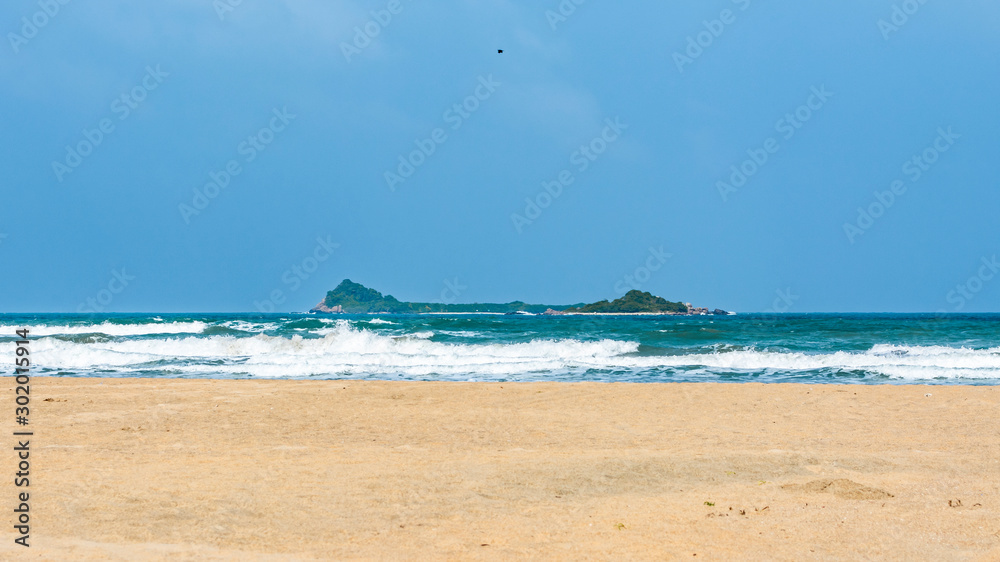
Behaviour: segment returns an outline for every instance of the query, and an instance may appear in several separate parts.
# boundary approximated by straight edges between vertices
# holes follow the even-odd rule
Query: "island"
[[[709,315],[727,315],[731,313],[720,309],[710,311],[706,308],[693,307],[690,303],[672,302],[647,292],[632,289],[622,297],[611,301],[604,300],[590,304],[560,305],[529,304],[524,302],[455,304],[400,301],[391,295],[384,295],[378,291],[345,279],[309,312],[319,314],[428,314],[467,313],[567,315],[586,314],[608,314]]]
[[[689,303],[672,302],[660,297],[655,296],[648,292],[643,292],[633,289],[620,298],[610,302],[604,300],[579,307],[566,308],[565,313],[650,313],[673,314],[691,314]]]

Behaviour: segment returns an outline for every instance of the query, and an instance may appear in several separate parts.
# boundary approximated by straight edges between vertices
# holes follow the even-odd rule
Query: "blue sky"
[[[0,7],[3,148],[0,152],[0,311],[305,311],[345,277],[406,300],[577,302],[614,298],[633,286],[676,300],[739,311],[997,311],[1000,295],[997,164],[1000,85],[1000,5],[985,1],[852,1],[813,3],[715,0],[674,6],[652,1],[614,2],[411,1],[244,1],[180,0],[162,3],[15,0]]]

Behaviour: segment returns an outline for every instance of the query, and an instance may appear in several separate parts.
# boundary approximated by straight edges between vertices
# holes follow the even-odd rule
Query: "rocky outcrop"
[[[308,312],[313,313],[336,314],[343,313],[343,308],[340,304],[333,307],[327,307],[325,304],[325,299],[318,304]]]

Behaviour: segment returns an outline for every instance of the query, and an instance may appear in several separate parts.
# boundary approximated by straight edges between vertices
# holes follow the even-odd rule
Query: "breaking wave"
[[[12,326],[6,327],[8,331],[23,328],[29,329],[31,337],[64,335],[102,334],[110,336],[130,336],[172,334],[199,334],[205,331],[208,326],[205,322],[199,321],[183,322],[119,323],[105,322],[98,324],[49,325]]]
[[[866,350],[808,353],[716,345],[684,350],[640,346],[639,342],[608,339],[586,341],[570,338],[542,338],[519,342],[459,343],[436,341],[434,331],[386,334],[355,326],[347,320],[338,320],[333,325],[313,331],[311,335],[278,335],[198,334],[205,331],[204,322],[182,322],[155,324],[102,324],[91,326],[39,326],[32,329],[32,335],[49,334],[32,342],[32,355],[43,374],[92,375],[145,375],[207,377],[303,377],[468,380],[714,380],[734,374],[741,380],[791,380],[806,374],[813,380],[849,376],[915,380],[946,379],[1000,379],[1000,347],[979,350],[965,347],[875,345]],[[162,335],[164,337],[91,339],[50,336],[96,333],[115,335]],[[251,326],[232,324],[245,329]]]

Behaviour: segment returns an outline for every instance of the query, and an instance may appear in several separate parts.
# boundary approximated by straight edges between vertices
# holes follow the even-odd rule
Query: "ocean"
[[[319,316],[304,314],[124,314],[94,315],[50,314],[1,314],[0,319],[0,358],[9,357],[7,370],[13,373],[15,329],[28,328],[33,375],[78,377],[359,379],[427,381],[776,382],[865,384],[1000,384],[1000,315],[830,314],[743,314],[732,316],[647,316],[361,315]]]

